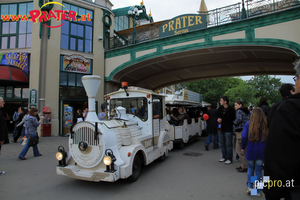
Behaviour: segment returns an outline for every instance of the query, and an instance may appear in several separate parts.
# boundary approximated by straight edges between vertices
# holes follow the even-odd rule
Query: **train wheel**
[[[132,174],[127,180],[131,182],[132,182],[136,181],[139,177],[141,172],[141,163],[142,165],[140,157],[137,155],[136,155],[133,162],[132,170]]]
[[[181,142],[177,144],[177,148],[182,149],[183,149],[185,145],[184,142]]]
[[[164,154],[160,157],[158,159],[159,162],[161,162],[165,160],[168,154],[168,150],[167,148],[165,153],[164,151]]]

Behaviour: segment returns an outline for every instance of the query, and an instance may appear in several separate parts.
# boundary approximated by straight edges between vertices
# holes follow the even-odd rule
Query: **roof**
[[[139,11],[143,11],[139,13],[138,20],[146,19],[148,21],[153,22],[153,20],[152,16],[148,16],[146,12],[146,7],[143,5],[133,5],[135,6],[131,6],[115,9],[111,11],[114,13],[116,17],[119,16],[126,16],[124,15],[128,16],[128,12],[129,10],[133,10],[134,8],[138,8]]]
[[[127,90],[125,90],[129,93],[132,92],[136,92],[148,94],[160,96],[165,96],[167,95],[157,94],[155,93],[151,90],[139,87],[129,86]],[[125,94],[124,97],[126,96],[125,92],[123,88],[120,88],[119,90],[105,95],[105,97],[113,95],[120,93],[124,93]]]
[[[26,74],[23,70],[19,69],[16,67],[5,65],[0,65],[0,72],[1,70],[0,76],[0,80],[21,81],[19,82],[28,82],[28,79]]]

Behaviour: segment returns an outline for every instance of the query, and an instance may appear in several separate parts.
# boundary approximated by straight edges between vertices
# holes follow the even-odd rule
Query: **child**
[[[242,132],[242,152],[247,148],[246,158],[248,162],[247,179],[247,189],[246,191],[249,195],[253,187],[253,183],[251,183],[251,176],[254,176],[254,169],[258,181],[262,181],[262,170],[264,159],[264,150],[268,133],[268,129],[267,122],[264,112],[261,108],[258,107],[253,109],[251,114],[250,121],[246,122]],[[257,196],[261,196],[262,189],[257,189]]]

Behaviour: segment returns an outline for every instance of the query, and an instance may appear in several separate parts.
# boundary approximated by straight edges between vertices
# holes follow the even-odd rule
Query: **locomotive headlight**
[[[112,173],[116,171],[114,167],[114,162],[116,161],[116,157],[114,155],[112,150],[111,149],[107,149],[105,152],[105,156],[106,155],[103,159],[103,162],[106,166],[106,171],[104,172],[108,172]]]
[[[104,164],[107,166],[111,165],[112,161],[112,158],[109,156],[105,156],[103,159]]]
[[[58,152],[56,154],[56,158],[59,162],[59,163],[58,165],[63,167],[67,166],[66,161],[67,156],[67,152],[65,150],[63,146],[59,146],[58,148]]]
[[[84,141],[81,141],[78,145],[78,149],[79,147],[80,151],[84,151],[88,148],[88,144]]]
[[[63,154],[61,152],[57,152],[56,154],[56,158],[59,162],[60,161],[63,159]]]

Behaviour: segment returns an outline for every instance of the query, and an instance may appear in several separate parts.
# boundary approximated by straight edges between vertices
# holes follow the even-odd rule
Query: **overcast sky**
[[[177,16],[184,14],[195,14],[199,11],[200,5],[201,0],[144,0],[144,4],[146,8],[146,12],[149,14],[151,9],[151,13],[154,20],[156,22],[168,19],[171,19]],[[243,0],[205,0],[206,5],[208,10],[212,10],[218,8],[241,2]],[[112,9],[115,9],[135,5],[140,5],[141,0],[110,0],[113,5],[114,5]],[[294,84],[292,77],[294,76],[276,76],[277,78],[281,78],[282,83],[290,83]],[[245,80],[249,80],[252,76],[241,77]]]

